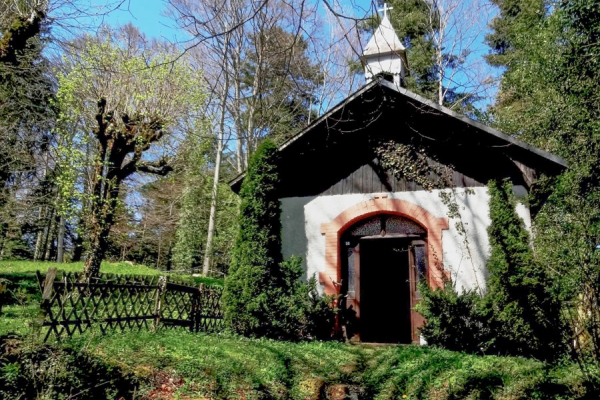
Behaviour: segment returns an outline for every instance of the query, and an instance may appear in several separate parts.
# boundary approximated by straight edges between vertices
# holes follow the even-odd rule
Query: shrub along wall
[[[491,255],[487,265],[488,274],[487,291],[483,297],[477,292],[456,293],[449,281],[443,290],[431,290],[428,286],[422,285],[423,300],[418,306],[418,311],[428,320],[421,332],[428,343],[454,350],[492,354],[519,355],[551,360],[564,353],[559,304],[548,291],[550,285],[542,267],[536,263],[530,244],[530,238],[522,220],[515,211],[516,204],[510,181],[491,181],[488,185],[490,197],[490,212],[491,224],[488,229],[491,248]]]
[[[284,261],[281,252],[281,240],[280,205],[277,193],[279,178],[277,169],[278,157],[277,148],[273,142],[265,140],[258,148],[250,160],[248,170],[240,191],[241,201],[238,232],[222,299],[226,324],[232,331],[249,336],[262,336],[292,340],[322,335],[329,336],[334,319],[334,311],[329,305],[331,299],[321,298],[316,289],[316,279],[309,279],[307,283],[300,282],[303,273],[300,259],[294,258]]]

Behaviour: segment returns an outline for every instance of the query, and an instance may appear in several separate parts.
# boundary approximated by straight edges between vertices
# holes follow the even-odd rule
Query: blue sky
[[[172,42],[181,42],[189,39],[183,30],[175,28],[175,22],[164,15],[166,10],[166,0],[127,0],[120,9],[112,12],[102,19],[94,22],[98,23],[103,22],[110,25],[116,26],[131,23],[137,27],[145,34],[149,37],[162,38]],[[373,10],[372,3],[377,0],[330,0],[330,4],[338,2],[354,8],[356,14],[362,16],[369,10]],[[480,41],[473,50],[480,55],[487,54],[488,48]],[[479,104],[484,107],[488,105],[494,96],[494,90],[489,98]],[[500,72],[488,66],[486,68],[492,76],[497,76]],[[100,0],[96,0],[98,4],[105,4]],[[324,10],[324,4],[321,3],[321,10]],[[456,78],[460,81],[460,76]]]
[[[182,32],[173,28],[174,24],[169,18],[164,16],[164,12],[166,9],[164,0],[129,0],[118,10],[112,12],[103,19],[104,23],[111,25],[123,25],[129,22],[136,26],[149,37],[165,38],[171,41],[184,38]]]
[[[181,31],[174,28],[174,22],[163,15],[166,9],[165,0],[128,0],[120,9],[111,13],[104,18],[104,22],[110,25],[122,25],[130,22],[138,28],[149,37],[165,38],[171,41],[181,40],[185,39],[184,35]],[[341,0],[340,3],[346,3],[355,7],[358,12],[370,9],[371,0]]]

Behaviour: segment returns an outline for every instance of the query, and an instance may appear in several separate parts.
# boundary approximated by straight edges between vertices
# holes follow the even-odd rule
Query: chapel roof
[[[363,56],[379,55],[384,55],[392,53],[401,53],[405,51],[405,48],[398,37],[387,16],[388,15],[384,15],[379,26],[376,30],[366,46],[363,53]]]
[[[330,184],[329,180],[346,176],[371,156],[366,155],[371,144],[369,137],[384,131],[394,140],[414,142],[419,141],[431,144],[451,163],[463,168],[475,181],[485,184],[490,179],[497,178],[506,169],[517,169],[523,172],[528,187],[540,174],[557,175],[568,166],[562,158],[530,145],[409,91],[383,79],[376,79],[357,90],[307,127],[294,135],[278,147],[282,157],[281,181],[290,186],[282,190],[282,197],[289,197],[320,194]],[[238,193],[245,176],[245,171],[230,182],[232,189]]]

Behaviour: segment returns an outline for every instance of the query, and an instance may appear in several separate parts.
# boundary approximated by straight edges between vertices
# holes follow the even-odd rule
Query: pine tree
[[[493,43],[505,43],[495,49],[490,61],[506,67],[496,102],[492,110],[493,119],[499,128],[545,150],[563,157],[569,164],[568,170],[554,181],[543,179],[532,188],[537,197],[534,205],[543,205],[535,217],[534,230],[535,253],[539,264],[547,266],[547,271],[553,279],[553,291],[558,298],[566,302],[565,315],[570,315],[572,332],[592,346],[595,359],[600,362],[600,316],[594,303],[600,295],[600,252],[595,249],[600,242],[600,117],[600,83],[597,78],[600,73],[600,43],[600,7],[597,1],[590,0],[559,1],[558,3],[518,2],[502,2],[500,17],[501,21],[494,24]],[[580,342],[574,350],[579,351],[585,347]]]

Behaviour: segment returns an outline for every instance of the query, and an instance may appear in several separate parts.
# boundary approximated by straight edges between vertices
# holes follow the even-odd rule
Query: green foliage
[[[427,284],[420,283],[419,288],[423,298],[415,308],[427,321],[420,332],[430,345],[436,346],[455,351],[465,351],[471,353],[479,353],[483,350],[481,346],[490,335],[490,328],[486,321],[481,314],[481,295],[475,291],[468,291],[460,294],[456,291],[451,282],[447,281],[443,289],[432,290]]]
[[[241,201],[239,223],[239,231],[232,254],[232,259],[229,274],[226,280],[223,299],[225,322],[235,331],[249,335],[265,335],[271,322],[265,315],[270,309],[270,300],[268,293],[281,285],[278,270],[282,260],[280,234],[281,229],[280,216],[280,207],[276,192],[278,177],[276,167],[277,147],[268,140],[261,144],[250,161],[247,173],[240,192]]]
[[[512,193],[512,184],[507,180],[502,183],[493,180],[489,184],[491,225],[487,228],[491,247],[491,254],[487,264],[489,275],[486,292],[482,299],[476,292],[456,293],[449,282],[443,290],[432,290],[423,286],[422,291],[424,299],[418,306],[419,311],[428,320],[422,332],[427,341],[451,349],[499,354],[530,356],[545,359],[554,359],[564,352],[559,304],[548,289],[549,281],[544,271],[534,258],[529,236],[522,220],[516,213],[516,201]]]
[[[302,258],[292,257],[281,263],[280,270],[281,284],[267,294],[271,299],[271,306],[266,315],[272,324],[267,335],[279,338],[289,339],[310,338],[317,338],[326,339],[331,337],[336,311],[332,306],[333,297],[321,297],[317,290],[317,279],[313,276],[305,283],[301,279],[305,272],[302,266]]]
[[[200,140],[200,135],[195,131],[189,133],[184,143],[182,156],[185,167],[184,176],[184,190],[181,203],[180,217],[176,237],[176,241],[173,251],[172,261],[176,269],[188,269],[197,268],[202,259],[201,248],[205,241],[208,216],[206,206],[206,200],[210,201],[210,191],[211,183],[207,181],[207,175],[205,169],[208,162],[207,157],[209,142]]]
[[[125,374],[132,372],[142,381],[152,380],[151,387],[140,387],[142,394],[156,393],[166,383],[172,380],[173,397],[233,399],[237,398],[302,399],[318,398],[335,384],[355,385],[362,390],[359,398],[381,400],[402,398],[403,393],[410,399],[563,399],[594,398],[594,393],[584,386],[582,374],[575,365],[551,366],[535,360],[490,356],[476,356],[429,347],[411,346],[376,346],[362,345],[350,346],[337,342],[308,342],[294,343],[262,339],[258,340],[229,335],[192,334],[182,329],[158,332],[133,332],[90,338],[79,338],[73,348],[88,349],[105,364],[118,365]]]
[[[387,399],[499,399],[578,399],[591,398],[597,393],[576,382],[582,382],[582,376],[575,365],[550,368],[541,362],[519,358],[468,355],[461,352],[452,352],[430,347],[406,346],[408,347],[391,347],[383,349],[373,356],[369,363],[370,368],[365,371],[364,378],[365,398],[382,400]]]
[[[110,365],[88,353],[77,351],[68,347],[61,347],[28,343],[16,337],[6,336],[0,336],[0,398],[57,399],[71,398],[76,396],[87,399],[132,398],[139,386],[138,381],[135,376],[123,373],[117,365]]]
[[[396,141],[388,140],[390,141],[381,141],[374,149],[376,155],[384,169],[391,172],[398,180],[404,179],[415,182],[426,190],[440,189],[448,186],[450,182],[441,164],[433,164],[428,161],[428,156],[433,156],[426,146],[401,143]]]
[[[248,171],[240,191],[241,203],[239,222],[239,231],[233,252],[229,275],[225,281],[225,289],[222,300],[225,321],[233,331],[251,336],[266,336],[278,338],[296,339],[316,334],[318,329],[328,329],[316,326],[317,322],[328,323],[327,328],[333,323],[332,310],[326,311],[327,299],[321,299],[316,292],[316,283],[313,278],[307,285],[299,281],[302,274],[301,261],[295,258],[283,262],[281,251],[281,237],[280,204],[277,195],[277,186],[279,179],[277,169],[278,148],[270,141],[266,140],[259,147],[250,161]]]
[[[318,89],[323,83],[323,75],[319,64],[314,63],[309,54],[309,42],[295,34],[287,31],[278,25],[263,27],[260,32],[249,35],[250,50],[242,64],[240,79],[245,110],[241,114],[243,128],[248,136],[249,154],[253,151],[257,140],[266,135],[277,144],[289,138],[291,134],[300,130],[317,117],[313,108],[319,103]]]
[[[512,184],[507,180],[502,183],[495,181],[489,182],[488,189],[491,197],[490,204],[490,217],[492,222],[488,230],[491,248],[491,255],[486,266],[489,273],[488,290],[484,300],[484,306],[488,314],[490,327],[493,334],[486,346],[489,351],[507,354],[529,355],[541,358],[551,359],[560,351],[561,333],[560,313],[558,304],[548,291],[548,280],[543,269],[535,262],[530,244],[530,238],[522,220],[515,212],[516,203],[512,191]]]
[[[204,138],[204,128],[199,128],[188,133],[180,154],[182,169],[181,177],[174,178],[183,180],[183,194],[181,202],[177,226],[176,239],[172,257],[174,269],[187,271],[201,267],[205,251],[204,247],[206,243],[214,174],[210,167],[212,143]],[[211,260],[219,272],[226,273],[229,264],[230,249],[235,238],[236,230],[235,220],[237,212],[238,203],[237,198],[228,184],[219,184],[217,193],[216,218],[216,227],[213,238],[213,253]]]
[[[492,110],[493,119],[501,130],[517,135],[532,144],[561,156],[569,163],[568,170],[552,182],[546,182],[541,198],[536,199],[538,204],[545,202],[535,219],[534,230],[535,257],[552,279],[552,290],[564,304],[563,312],[569,322],[571,334],[575,341],[569,340],[568,345],[575,344],[574,352],[585,359],[592,358],[599,362],[600,316],[595,305],[600,293],[600,253],[594,249],[600,242],[600,95],[600,83],[597,78],[600,72],[600,13],[597,1],[588,0],[565,1],[551,3],[500,1],[500,20],[493,24],[495,30],[490,41],[494,49],[495,43],[507,43],[497,48],[489,61],[506,67],[496,102]]]
[[[410,90],[432,100],[437,101],[437,93],[435,63],[435,50],[433,40],[430,36],[428,27],[436,29],[438,25],[437,21],[430,20],[430,10],[427,3],[421,1],[405,0],[393,0],[386,3],[393,8],[390,13],[390,21],[394,27],[399,38],[406,48],[406,55],[409,62],[410,73],[406,78],[406,87]]]
[[[404,394],[409,399],[573,399],[596,398],[598,394],[586,385],[581,371],[573,364],[551,366],[542,362],[520,358],[479,356],[422,346],[391,346],[347,345],[337,342],[308,342],[294,343],[264,339],[253,339],[225,334],[216,335],[192,333],[182,330],[127,332],[104,335],[83,335],[61,344],[36,345],[20,339],[4,337],[0,343],[0,388],[3,398],[15,398],[32,387],[51,398],[78,394],[81,399],[105,398],[149,398],[165,395],[175,398],[203,398],[230,399],[241,398],[298,399],[317,398],[335,385],[344,384],[360,388],[361,398],[384,400],[402,398]],[[136,397],[130,391],[136,388]]]

